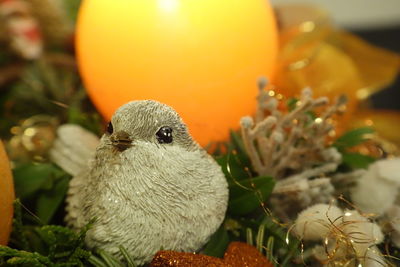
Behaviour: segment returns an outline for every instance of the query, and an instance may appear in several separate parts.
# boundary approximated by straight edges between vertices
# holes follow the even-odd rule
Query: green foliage
[[[18,239],[17,246],[20,245],[19,249],[4,246],[0,246],[0,266],[52,266],[56,267],[67,266],[84,266],[91,255],[90,252],[84,249],[84,240],[86,233],[90,227],[89,223],[81,232],[76,233],[69,229],[58,225],[33,226],[24,226],[22,222],[21,203],[17,200],[15,206],[15,211],[16,215],[14,221],[13,237]]]
[[[121,266],[136,267],[134,261],[125,248],[121,246],[120,250],[123,260],[121,261],[101,250],[97,251],[97,255],[93,254],[85,248],[84,240],[87,232],[95,220],[93,220],[77,234],[70,229],[59,225],[55,225],[35,226],[23,224],[23,218],[22,205],[19,200],[15,200],[15,214],[13,231],[12,236],[15,248],[0,246],[0,266],[50,266],[54,267],[75,266],[85,266],[92,265],[96,267],[123,267]]]
[[[215,158],[217,162],[221,167],[226,177],[231,179],[232,180],[241,180],[246,179],[252,177],[252,174],[248,166],[242,161],[246,160],[243,156],[243,154],[239,154],[232,152],[230,152],[222,156]]]
[[[103,131],[102,127],[103,123],[103,119],[101,117],[96,111],[96,113],[84,112],[78,102],[78,104],[74,105],[71,105],[68,110],[67,114],[68,118],[66,122],[79,125],[96,134],[97,135],[101,135]]]
[[[374,129],[367,127],[355,129],[346,133],[340,137],[333,143],[333,147],[337,148],[342,155],[342,160],[343,165],[350,169],[367,168],[369,164],[370,164],[376,160],[372,157],[358,153],[352,152],[351,153],[350,149],[358,145],[359,145],[368,140],[368,134],[374,133]]]
[[[342,160],[343,164],[344,164],[352,169],[366,168],[372,163],[375,161],[375,158],[365,155],[358,153],[344,152],[346,153],[342,153]]]
[[[271,215],[262,208],[263,203],[267,203],[276,181],[271,177],[265,176],[257,176],[251,167],[250,161],[247,155],[241,138],[239,134],[235,132],[231,132],[231,139],[228,145],[229,152],[216,158],[226,176],[228,183],[230,196],[226,221],[233,221],[236,225],[236,229],[229,229],[226,222],[213,236],[206,247],[205,254],[215,256],[222,257],[226,248],[231,241],[238,240],[247,240],[248,244],[253,244],[272,262],[277,262],[277,266],[296,266],[293,262],[293,258],[299,256],[299,240],[289,237],[285,228],[273,219]]]
[[[132,267],[136,267],[134,260],[128,253],[126,249],[122,246],[119,247],[120,252],[123,257],[123,260],[121,261],[108,253],[104,251],[100,250],[97,251],[97,257],[96,255],[92,255],[89,259],[90,264],[96,267],[125,267],[123,266]]]
[[[230,214],[235,215],[243,215],[248,214],[260,207],[261,203],[264,203],[272,192],[275,183],[273,178],[266,176],[259,176],[261,177],[249,178],[240,182],[232,180],[228,178],[229,184],[230,195],[228,209]]]
[[[124,260],[125,261],[127,266],[130,267],[134,267],[136,266],[133,259],[129,254],[127,250],[122,246],[119,247],[119,248]]]
[[[37,200],[37,211],[36,215],[40,218],[41,221],[48,224],[56,212],[63,202],[63,201],[68,189],[69,180],[68,177],[63,176],[63,177],[57,180],[51,190],[46,191],[41,193]]]
[[[275,183],[273,177],[264,176],[254,177],[253,173],[250,168],[249,160],[245,153],[244,147],[240,136],[236,133],[232,132],[231,135],[232,142],[231,143],[230,152],[215,159],[217,160],[223,171],[227,179],[229,186],[229,199],[228,212],[233,215],[245,215],[250,213],[259,208],[261,204],[267,200],[273,189]]]
[[[64,0],[63,3],[67,12],[67,14],[70,19],[73,23],[76,21],[77,17],[78,10],[81,3],[81,0]]]
[[[245,164],[247,163],[247,166],[250,166],[250,162],[247,156],[244,144],[242,139],[239,133],[234,131],[231,131],[230,134],[230,142],[228,145],[231,151],[237,151],[238,154],[242,160],[244,159],[246,160]]]
[[[287,105],[289,111],[293,111],[296,107],[296,105],[299,100],[297,98],[291,97],[293,98],[289,98],[286,102],[286,106]]]
[[[367,127],[362,127],[364,128],[359,128],[349,131],[340,137],[334,142],[333,146],[337,148],[340,151],[344,151],[349,148],[353,147],[362,143],[369,139],[365,135],[374,133],[374,129]]]
[[[241,136],[237,132],[231,131],[230,134],[230,142],[226,145],[228,149],[228,153],[226,153],[221,156],[216,157],[215,159],[221,167],[224,173],[227,178],[231,178],[235,180],[241,180],[246,179],[252,177],[257,174],[252,170],[250,159],[247,156]]]
[[[40,114],[50,114],[62,116],[65,111],[63,107],[56,104],[59,103],[68,104],[71,97],[75,92],[69,88],[76,88],[76,87],[80,80],[76,72],[55,67],[46,60],[43,59],[27,64],[22,74],[22,78],[12,86],[9,97],[13,104],[10,108],[14,115],[29,116]]]
[[[239,221],[245,229],[246,227],[246,239],[248,244],[254,244],[258,250],[266,256],[276,266],[297,266],[292,260],[300,255],[299,247],[300,241],[290,236],[285,228],[278,223],[274,221],[270,215],[266,214],[261,216],[259,220],[253,220],[253,221],[243,218]]]
[[[101,133],[102,125],[102,120],[100,116],[88,99],[84,89],[81,84],[80,78],[76,69],[61,68],[56,66],[45,59],[41,59],[28,64],[25,67],[20,80],[13,84],[4,98],[0,99],[7,103],[7,110],[3,110],[4,118],[8,125],[4,128],[0,128],[0,134],[5,135],[10,127],[19,124],[19,121],[38,114],[45,114],[57,117],[62,123],[68,122],[78,124],[97,134]]]
[[[223,224],[218,230],[218,231],[214,233],[205,247],[202,252],[203,253],[210,256],[218,257],[222,258],[228,246],[230,241],[228,233]]]
[[[24,163],[26,164],[17,165],[13,170],[15,188],[17,197],[39,217],[41,223],[48,224],[51,220],[56,212],[61,206],[68,188],[70,176],[53,164],[49,163]]]

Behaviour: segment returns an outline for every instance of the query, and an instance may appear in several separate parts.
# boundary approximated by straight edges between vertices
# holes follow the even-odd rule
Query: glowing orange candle
[[[266,0],[90,0],[85,0],[80,11],[77,30],[77,48],[80,70],[89,94],[94,103],[105,118],[109,119],[117,107],[131,100],[154,99],[172,106],[180,113],[194,137],[200,144],[205,145],[211,141],[225,140],[229,133],[229,129],[238,127],[240,117],[254,112],[257,92],[256,83],[258,76],[271,76],[277,51],[277,35],[275,21],[272,10]]]
[[[0,203],[0,245],[6,245],[8,241],[11,230],[12,225],[13,211],[13,202],[15,197],[14,192],[13,181],[10,167],[10,163],[7,156],[2,143],[0,140]]]

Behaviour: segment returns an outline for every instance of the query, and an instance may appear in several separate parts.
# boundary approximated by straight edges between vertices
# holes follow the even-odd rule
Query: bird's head
[[[112,147],[121,152],[133,146],[137,142],[141,141],[154,143],[161,146],[178,145],[186,148],[191,151],[199,146],[193,140],[188,131],[186,126],[176,111],[167,105],[151,100],[142,100],[140,101],[132,101],[120,107],[114,114],[107,127],[105,135],[103,137]]]

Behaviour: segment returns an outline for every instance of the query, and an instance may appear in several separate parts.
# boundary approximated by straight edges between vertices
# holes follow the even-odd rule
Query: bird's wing
[[[64,124],[57,129],[57,137],[49,153],[51,160],[61,167],[65,171],[71,175],[75,176],[82,172],[88,165],[89,160],[91,159],[99,143],[99,138],[92,133],[77,125],[71,124]]]

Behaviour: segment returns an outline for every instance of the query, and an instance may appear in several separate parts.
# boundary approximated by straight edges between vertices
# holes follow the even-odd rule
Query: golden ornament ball
[[[0,142],[0,203],[0,245],[7,245],[12,226],[13,212],[13,202],[15,197],[12,174],[11,172],[10,163],[6,153],[3,145],[1,141]]]
[[[195,140],[204,146],[212,141],[227,140],[230,128],[238,128],[240,117],[255,112],[256,83],[259,76],[270,76],[273,71],[277,50],[277,32],[274,14],[267,0],[234,1],[228,0],[206,0],[196,1],[174,0],[116,0],[84,0],[80,10],[77,26],[77,51],[80,70],[89,95],[98,109],[107,120],[120,105],[133,100],[152,99],[171,105],[182,116]]]

